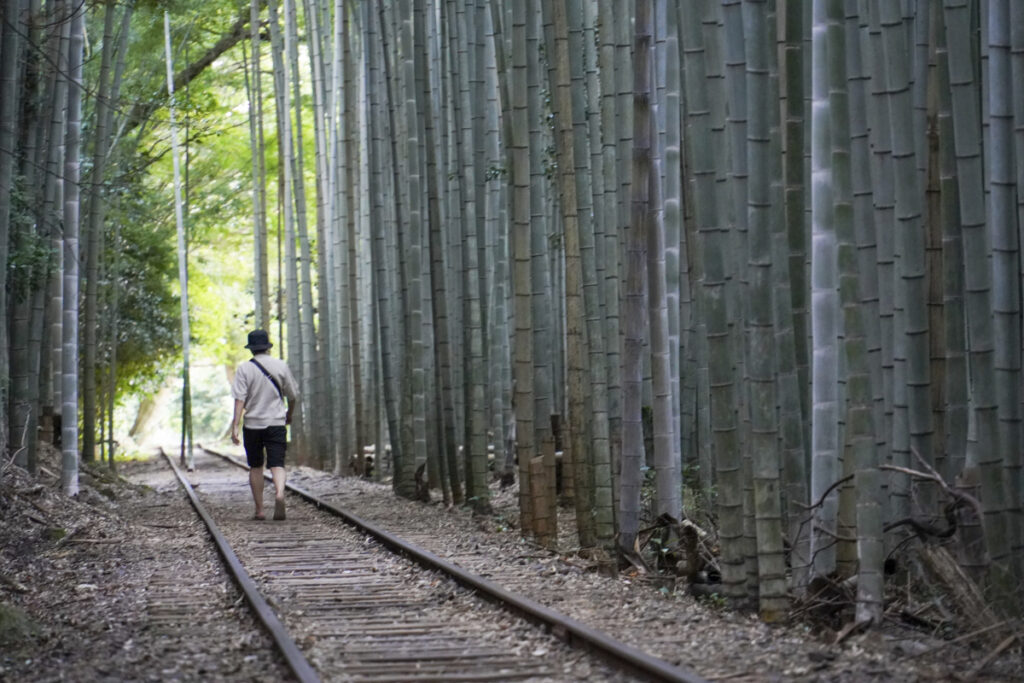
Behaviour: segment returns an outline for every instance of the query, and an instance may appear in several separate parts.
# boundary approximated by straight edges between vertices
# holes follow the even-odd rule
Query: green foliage
[[[50,239],[35,230],[35,220],[30,203],[31,198],[25,187],[25,177],[19,176],[14,179],[14,185],[11,195],[11,226],[14,237],[10,242],[7,276],[12,301],[22,301],[33,291],[45,285],[45,281],[55,255]]]
[[[485,171],[485,181],[504,179],[508,172],[504,166],[496,165],[492,165]]]
[[[21,301],[33,291],[44,286],[45,279],[56,256],[55,251],[49,239],[44,239],[32,230],[13,243],[8,262],[8,279],[11,289],[10,293],[13,300]]]
[[[0,603],[0,645],[9,646],[15,646],[27,642],[36,637],[39,628],[23,610],[12,604]]]
[[[728,607],[729,603],[728,599],[722,595],[716,592],[712,593],[698,595],[697,599],[699,603],[716,611],[720,611],[724,610]]]
[[[159,205],[158,198],[151,197],[138,185],[121,187],[121,197],[107,209],[108,231],[115,223],[120,226],[120,240],[108,239],[106,258],[111,276],[106,284],[118,290],[117,358],[120,387],[150,387],[161,379],[164,360],[179,348],[180,324],[177,313],[180,299],[171,291],[171,283],[176,282],[177,268],[173,241],[168,238],[168,228],[152,215],[152,208]]]
[[[557,151],[554,145],[552,144],[546,146],[543,152],[542,161],[542,170],[545,177],[548,181],[554,183],[558,170],[558,162]]]

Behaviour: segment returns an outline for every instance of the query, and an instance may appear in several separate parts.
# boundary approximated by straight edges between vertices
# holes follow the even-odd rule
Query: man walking
[[[239,444],[238,428],[244,416],[243,442],[250,471],[250,485],[255,505],[254,519],[263,521],[263,476],[264,464],[270,468],[275,489],[274,520],[285,520],[285,473],[284,464],[287,441],[287,427],[298,399],[296,382],[285,361],[270,356],[267,352],[272,346],[267,331],[255,330],[249,333],[246,348],[251,350],[253,357],[237,368],[231,392],[235,400],[231,431],[232,443]]]

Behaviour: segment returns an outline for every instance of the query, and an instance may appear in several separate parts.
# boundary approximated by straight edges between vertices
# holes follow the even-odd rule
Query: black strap
[[[274,386],[278,393],[282,401],[284,401],[283,393],[278,383],[272,375],[254,358],[250,359],[270,381]]]

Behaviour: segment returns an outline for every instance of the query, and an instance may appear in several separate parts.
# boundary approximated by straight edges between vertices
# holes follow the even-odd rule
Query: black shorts
[[[248,464],[252,468],[264,467],[264,451],[266,456],[266,467],[284,467],[287,439],[287,426],[272,426],[261,429],[252,429],[243,427],[243,442]]]

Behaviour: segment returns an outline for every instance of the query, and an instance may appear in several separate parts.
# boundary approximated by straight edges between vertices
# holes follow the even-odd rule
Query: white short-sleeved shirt
[[[238,366],[232,386],[232,394],[235,399],[244,402],[244,427],[251,429],[261,429],[272,426],[286,425],[287,405],[273,384],[253,362],[247,361]],[[288,366],[284,361],[264,353],[257,353],[254,358],[277,382],[284,397],[294,402],[298,400],[297,384]]]

